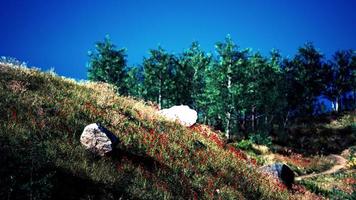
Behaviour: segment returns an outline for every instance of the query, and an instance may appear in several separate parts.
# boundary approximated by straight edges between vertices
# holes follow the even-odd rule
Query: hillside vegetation
[[[160,199],[288,199],[313,198],[298,193],[292,194],[281,184],[257,172],[253,160],[246,159],[243,152],[225,144],[220,136],[205,126],[199,125],[189,128],[164,120],[157,115],[155,109],[144,102],[116,95],[110,85],[95,83],[78,83],[72,80],[59,77],[51,73],[44,73],[37,70],[1,63],[0,68],[0,180],[0,199],[7,199]],[[102,158],[95,156],[88,152],[80,145],[79,138],[85,126],[94,122],[100,122],[120,138],[120,142],[112,154]]]
[[[171,53],[160,46],[149,50],[149,55],[137,66],[128,65],[128,55],[125,48],[119,48],[107,37],[102,41],[98,41],[90,51],[88,63],[88,80],[111,83],[120,94],[131,96],[156,103],[159,108],[166,108],[176,105],[187,105],[197,111],[199,116],[198,121],[223,132],[229,140],[247,139],[256,135],[266,136],[271,134],[271,130],[285,132],[285,130],[305,120],[313,126],[316,119],[323,115],[329,116],[335,114],[340,115],[345,112],[355,111],[356,105],[356,51],[350,49],[337,51],[331,57],[327,57],[311,43],[306,43],[298,48],[295,55],[285,58],[278,50],[272,50],[270,55],[262,55],[260,52],[242,48],[233,40],[231,36],[227,35],[225,40],[215,43],[215,52],[206,53],[197,42],[193,42],[189,48],[180,53]]]

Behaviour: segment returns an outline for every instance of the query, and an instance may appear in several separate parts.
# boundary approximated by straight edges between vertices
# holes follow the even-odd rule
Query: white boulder
[[[167,119],[171,121],[177,121],[181,124],[187,127],[189,127],[195,124],[198,118],[197,113],[195,110],[189,108],[189,106],[181,105],[179,106],[174,106],[168,109],[163,109],[159,111],[159,114]]]
[[[92,123],[94,124],[87,125],[84,129],[83,133],[81,134],[80,141],[83,146],[88,150],[98,155],[103,156],[107,153],[112,151],[112,147],[113,145],[117,140],[116,136],[115,136],[109,131],[96,123]]]

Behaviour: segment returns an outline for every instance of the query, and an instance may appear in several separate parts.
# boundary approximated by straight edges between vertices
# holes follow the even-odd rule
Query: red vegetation
[[[277,180],[276,179],[276,184],[277,188],[281,191],[285,191],[287,188],[281,181]]]
[[[200,125],[195,125],[191,127],[191,131],[192,130],[199,133],[203,136],[208,139],[214,143],[218,146],[222,148],[226,145],[225,144],[222,138],[209,127],[208,126],[199,124]]]
[[[347,184],[356,184],[356,179],[354,178],[345,178],[343,181]]]
[[[234,156],[241,160],[247,160],[247,157],[245,153],[240,150],[239,150],[234,147],[230,146],[229,149],[230,152],[232,152]]]

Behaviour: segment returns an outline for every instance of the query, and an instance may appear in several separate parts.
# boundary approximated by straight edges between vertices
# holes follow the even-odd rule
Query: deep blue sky
[[[58,74],[79,79],[86,79],[87,50],[93,49],[95,41],[102,40],[108,33],[116,45],[128,48],[128,59],[130,64],[141,63],[143,57],[148,55],[148,49],[155,48],[159,44],[169,51],[179,53],[190,45],[192,41],[197,40],[205,50],[213,52],[215,42],[223,40],[227,34],[231,35],[236,43],[242,48],[250,47],[254,50],[258,50],[266,55],[273,48],[279,49],[284,56],[293,56],[297,48],[307,41],[312,41],[323,52],[328,56],[337,49],[356,49],[356,0],[228,0],[84,0],[0,0],[0,56],[10,56],[26,62],[31,66],[36,66],[45,70],[54,67]]]

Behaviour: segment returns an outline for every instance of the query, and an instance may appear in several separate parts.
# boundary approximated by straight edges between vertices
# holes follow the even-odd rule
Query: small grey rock
[[[274,164],[267,165],[260,168],[261,171],[265,173],[271,174],[274,177],[280,180],[289,188],[291,188],[294,181],[295,175],[293,171],[290,167],[285,164],[281,163],[272,163]]]
[[[81,134],[80,141],[83,146],[88,150],[98,155],[103,156],[107,153],[112,151],[113,147],[117,142],[118,140],[116,136],[104,127],[97,123],[93,123],[85,127],[83,133]]]

